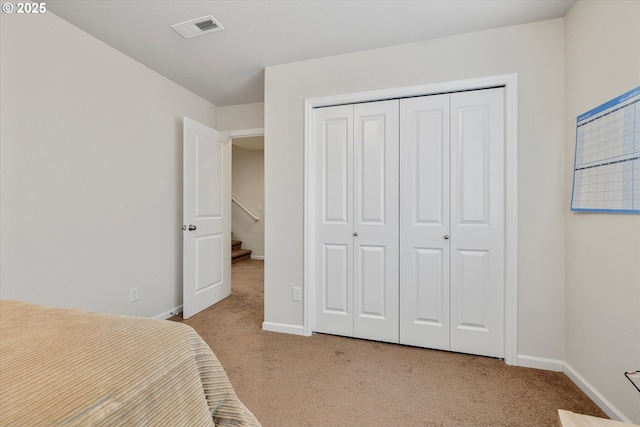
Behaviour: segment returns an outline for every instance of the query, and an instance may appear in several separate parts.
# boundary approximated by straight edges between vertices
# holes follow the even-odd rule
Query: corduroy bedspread
[[[219,361],[203,339],[190,326],[170,321],[101,314],[75,309],[51,308],[20,301],[2,300],[0,304],[0,426],[160,426],[260,426],[259,422],[237,397]]]

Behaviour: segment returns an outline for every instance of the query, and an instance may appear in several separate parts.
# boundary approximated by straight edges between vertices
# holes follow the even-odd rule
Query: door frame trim
[[[313,139],[313,108],[399,98],[421,96],[500,87],[505,87],[505,252],[504,344],[504,360],[507,365],[517,365],[518,299],[518,119],[518,73],[500,75],[404,87],[306,99],[304,103],[304,234],[304,261],[303,293],[304,297],[303,314],[303,335],[310,336],[313,331],[314,285],[315,272],[313,263],[315,242],[313,232],[314,216],[313,195],[314,188],[313,151],[311,147]]]
[[[242,138],[260,136],[264,136],[265,132],[264,133],[264,128],[254,128],[250,129],[241,129],[237,130],[221,131],[223,133],[227,134],[231,139],[236,138]]]

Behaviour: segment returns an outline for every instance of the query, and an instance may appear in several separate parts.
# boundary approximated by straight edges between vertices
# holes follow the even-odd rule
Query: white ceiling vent
[[[204,17],[198,18],[170,26],[185,38],[190,38],[207,34],[209,33],[223,30],[224,28],[213,16],[209,15]]]

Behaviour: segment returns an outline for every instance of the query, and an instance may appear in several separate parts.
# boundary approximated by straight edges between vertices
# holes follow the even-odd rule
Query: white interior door
[[[401,177],[400,194],[401,203],[400,240],[401,244],[400,273],[401,288],[400,293],[400,343],[437,349],[449,350],[450,325],[449,270],[450,259],[449,252],[449,155],[450,121],[449,106],[450,94],[405,99],[401,101],[401,123],[402,145],[400,164]]]
[[[451,351],[462,352],[504,358],[505,209],[504,152],[504,88],[489,89],[451,94],[451,237],[449,241],[451,248]]]
[[[314,236],[314,331],[504,358],[504,285],[505,253],[504,110],[504,89],[483,90],[323,108],[314,110],[313,177],[316,187],[313,198]]]
[[[231,145],[227,136],[185,116],[183,135],[183,294],[183,315],[185,319],[229,296],[231,291],[231,239]]]
[[[398,173],[399,153],[398,101],[321,108],[314,111],[314,178],[318,188],[314,193],[315,241],[315,283],[314,330],[320,332],[393,342],[398,341]]]
[[[504,211],[504,133],[503,88],[405,99],[401,101],[401,274],[400,343],[497,357],[504,357]]]
[[[322,108],[314,110],[313,148],[315,192],[313,202],[314,210],[315,260],[314,331],[345,336],[353,336],[353,167],[353,105]]]
[[[399,227],[399,104],[398,99],[354,105],[354,161],[353,165],[354,253],[354,275],[353,279],[354,297],[354,337],[379,340],[398,343],[399,253],[398,231]]]

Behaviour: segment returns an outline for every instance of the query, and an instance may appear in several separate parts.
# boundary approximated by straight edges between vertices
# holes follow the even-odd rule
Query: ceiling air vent
[[[218,26],[213,20],[209,19],[208,20],[200,22],[195,23],[195,24],[201,31],[205,31],[213,29],[218,28]]]
[[[224,28],[212,15],[202,17],[172,25],[172,28],[182,35],[185,38],[190,38],[207,34],[209,33],[223,30]]]

